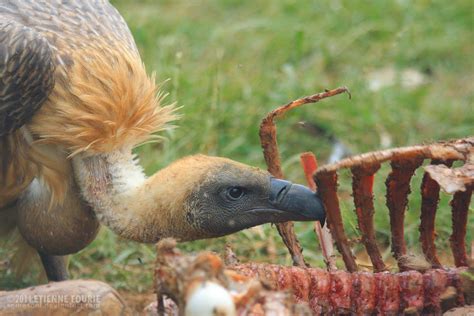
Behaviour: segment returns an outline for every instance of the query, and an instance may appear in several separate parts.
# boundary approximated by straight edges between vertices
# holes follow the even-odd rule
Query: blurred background
[[[313,151],[321,164],[327,162],[336,141],[352,154],[387,148],[464,137],[474,134],[473,1],[461,1],[351,1],[322,0],[314,1],[279,0],[137,1],[116,0],[112,1],[127,21],[149,72],[155,72],[163,90],[169,94],[165,101],[180,106],[181,119],[177,123],[177,128],[165,134],[166,140],[159,144],[149,144],[136,149],[148,175],[180,157],[196,153],[224,156],[252,165],[265,168],[258,132],[261,119],[271,110],[296,98],[344,85],[351,89],[352,100],[342,95],[294,110],[278,122],[278,139],[284,172],[289,180],[306,183],[299,161],[300,152]],[[102,280],[121,290],[150,293],[152,286],[152,271],[155,255],[154,246],[122,240],[103,227],[100,235],[89,247],[70,258],[72,278],[93,278]],[[291,264],[291,260],[274,226],[265,225],[223,238],[186,243],[179,246],[186,251],[210,250],[222,253],[225,243],[230,244],[240,259]],[[377,237],[386,258],[390,257],[390,240],[384,181],[389,170],[385,167],[377,174],[375,192]],[[405,222],[407,243],[412,254],[420,253],[418,225],[420,212],[419,189],[422,173],[419,169],[412,183],[412,194]],[[451,255],[448,238],[451,231],[449,196],[443,195],[437,217],[437,241],[439,255],[448,262]],[[359,236],[351,194],[350,174],[342,172],[340,181],[341,205],[348,235],[355,242]],[[322,256],[311,223],[296,223],[296,230],[308,262],[313,266],[323,266]],[[36,283],[36,274],[25,275],[21,281],[14,280],[11,273],[5,270],[2,287],[18,287]],[[471,207],[468,237],[470,246],[474,221]],[[356,245],[355,249],[361,256],[361,265],[365,264],[362,247]]]

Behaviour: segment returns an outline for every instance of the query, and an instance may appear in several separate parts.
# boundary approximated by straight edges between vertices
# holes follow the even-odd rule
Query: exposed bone
[[[465,231],[467,223],[467,209],[470,201],[474,179],[474,136],[462,139],[426,145],[405,147],[367,153],[348,158],[335,163],[319,167],[314,176],[315,180],[327,178],[325,186],[331,185],[335,187],[323,189],[322,184],[318,183],[322,199],[328,201],[338,207],[336,191],[337,182],[335,172],[342,168],[351,168],[355,174],[353,180],[354,201],[356,205],[356,211],[367,212],[368,216],[358,216],[359,224],[362,234],[362,238],[375,269],[383,267],[376,251],[369,250],[368,245],[375,248],[375,238],[368,244],[370,234],[364,233],[370,222],[371,205],[370,196],[370,188],[372,180],[370,174],[362,174],[360,170],[376,168],[385,161],[391,161],[392,171],[387,180],[387,204],[390,210],[392,238],[392,249],[401,270],[408,269],[410,265],[406,260],[406,252],[403,234],[403,220],[409,192],[409,183],[412,175],[424,159],[432,159],[433,165],[427,166],[421,189],[422,197],[422,210],[420,227],[422,247],[426,257],[431,263],[433,267],[440,267],[434,246],[434,221],[438,198],[439,184],[446,191],[462,191],[466,194],[457,193],[452,202],[453,208],[453,233],[450,240],[455,254],[457,265],[466,265],[467,259],[465,248]],[[343,229],[341,220],[337,218],[337,223],[332,223],[331,215],[335,212],[325,204],[328,214],[328,225],[341,226],[338,231],[333,233],[336,244],[346,264],[352,265],[346,236],[340,233]],[[446,167],[456,160],[460,160],[465,162],[462,167],[453,169]],[[445,162],[446,166],[435,165],[440,162]],[[367,203],[362,207],[357,206],[362,203]],[[326,191],[330,196],[326,197]]]
[[[327,212],[327,222],[346,267],[351,272],[357,271],[357,266],[344,230],[337,192],[337,171],[342,168],[351,168],[353,175],[353,193],[362,239],[376,271],[382,271],[386,268],[376,244],[373,222],[374,211],[372,186],[375,173],[383,162],[390,161],[392,170],[387,179],[387,204],[389,208],[392,237],[392,251],[401,271],[412,270],[396,274],[386,272],[373,274],[358,272],[350,274],[344,271],[325,272],[321,270],[308,268],[303,269],[261,264],[239,264],[232,267],[250,276],[258,276],[276,289],[292,289],[299,301],[308,299],[313,313],[399,314],[440,313],[448,304],[461,305],[465,304],[466,284],[460,274],[461,270],[428,270],[432,267],[440,267],[434,246],[434,223],[439,194],[439,187],[448,192],[456,192],[451,204],[453,209],[453,233],[450,239],[457,267],[467,265],[465,242],[468,209],[474,183],[474,136],[463,139],[427,145],[413,146],[368,153],[352,157],[319,168],[313,176]],[[420,229],[422,246],[426,258],[407,255],[404,237],[404,216],[410,192],[410,179],[425,159],[432,159],[432,166],[427,166],[421,188],[422,194],[422,211]],[[276,130],[272,121],[286,110],[305,102],[281,106],[281,112],[273,111],[262,123],[273,124],[272,134],[273,158],[279,154],[276,145]],[[302,155],[303,166],[307,177],[318,166],[310,158]],[[444,163],[448,165],[457,159],[465,162],[462,167],[454,169],[434,164]],[[265,150],[262,134],[262,146]],[[314,187],[312,182],[308,181],[309,185]],[[279,169],[279,157],[277,163]]]
[[[352,168],[353,179],[352,184],[354,200],[359,227],[362,235],[362,240],[373,265],[375,273],[386,270],[386,267],[376,243],[373,216],[374,218],[373,187],[374,175],[380,167],[379,163],[371,166],[360,166]]]
[[[346,234],[345,234],[341,215],[337,193],[337,175],[335,172],[327,173],[321,173],[317,172],[314,177],[316,183],[324,205],[326,210],[327,222],[329,228],[334,239],[338,250],[341,254],[346,267],[348,271],[353,272],[357,271],[358,268],[348,242]]]
[[[466,138],[448,142],[442,142],[426,145],[422,145],[396,148],[380,151],[366,153],[348,158],[342,160],[336,163],[323,166],[318,169],[317,173],[324,173],[333,172],[340,169],[355,167],[361,165],[370,165],[396,159],[403,160],[410,160],[416,157],[426,159],[455,160],[461,160],[466,161],[469,154],[473,152],[474,137],[470,137]]]
[[[422,199],[419,232],[420,230],[420,240],[423,252],[427,260],[431,263],[433,268],[440,268],[441,264],[437,256],[436,249],[434,241],[435,237],[435,222],[436,212],[439,200],[439,195],[440,187],[438,183],[432,179],[429,173],[425,171],[421,186],[421,193]],[[448,166],[452,166],[452,161],[432,160],[431,165],[445,164]]]
[[[392,168],[392,171],[387,178],[386,183],[387,191],[386,195],[387,199],[387,205],[389,209],[391,232],[391,246],[393,255],[397,259],[400,270],[403,271],[409,269],[402,263],[404,262],[399,259],[406,254],[406,248],[404,234],[404,222],[405,212],[408,201],[408,196],[410,192],[410,181],[415,171],[423,162],[423,158],[415,157],[410,160],[392,160],[391,164]]]
[[[466,232],[469,206],[472,194],[472,187],[466,189],[466,191],[459,191],[455,193],[453,198],[451,202],[452,212],[452,233],[450,237],[450,242],[453,255],[455,262],[456,267],[464,266],[468,266],[468,257],[466,251]]]
[[[280,157],[278,149],[277,142],[275,119],[282,116],[285,113],[290,110],[305,104],[317,102],[321,100],[344,92],[349,93],[348,89],[343,87],[332,90],[327,90],[324,92],[305,97],[295,100],[272,111],[262,120],[259,133],[261,145],[263,149],[264,155],[268,170],[272,175],[278,178],[284,178],[284,177],[281,167]],[[286,222],[277,224],[277,229],[289,251],[292,257],[294,265],[306,267],[307,265],[302,254],[302,249],[298,241],[294,232],[294,227],[292,222]]]
[[[319,221],[314,222],[314,230],[319,240],[324,259],[328,270],[332,271],[337,269],[336,264],[336,257],[334,253],[333,245],[333,241],[329,229],[327,228],[327,224],[322,227]],[[311,152],[307,152],[300,155],[300,159],[303,167],[308,186],[311,190],[316,191],[317,187],[312,175],[316,172],[317,168],[317,161],[315,155]]]

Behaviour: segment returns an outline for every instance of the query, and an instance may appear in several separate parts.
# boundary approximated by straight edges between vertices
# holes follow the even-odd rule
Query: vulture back
[[[107,0],[0,0],[0,102],[0,189],[0,208],[13,200],[34,177],[44,177],[45,184],[60,192],[66,170],[53,170],[59,165],[54,157],[72,156],[78,153],[96,154],[129,148],[149,140],[151,134],[164,128],[167,122],[173,119],[172,108],[159,106],[160,100],[154,78],[147,75],[132,36],[124,20],[115,8]],[[31,153],[45,145],[50,146],[47,154]]]

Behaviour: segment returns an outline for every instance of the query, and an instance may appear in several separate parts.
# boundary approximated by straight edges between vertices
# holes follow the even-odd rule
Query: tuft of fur
[[[73,53],[72,57],[74,64],[67,71],[61,67],[57,72],[56,85],[49,98],[35,117],[30,125],[32,132],[40,137],[39,142],[61,145],[68,149],[72,156],[85,152],[89,155],[111,152],[123,148],[132,148],[155,137],[153,133],[168,128],[167,124],[175,119],[174,105],[160,106],[164,94],[159,93],[156,85],[154,76],[148,76],[138,54],[131,52],[120,46],[110,46],[104,44],[104,47],[88,47],[87,51],[80,50]]]

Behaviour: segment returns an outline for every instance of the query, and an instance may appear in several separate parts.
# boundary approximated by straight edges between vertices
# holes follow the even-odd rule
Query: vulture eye
[[[237,200],[241,198],[245,193],[243,188],[239,187],[230,187],[227,191],[227,195],[229,199],[233,200]]]

